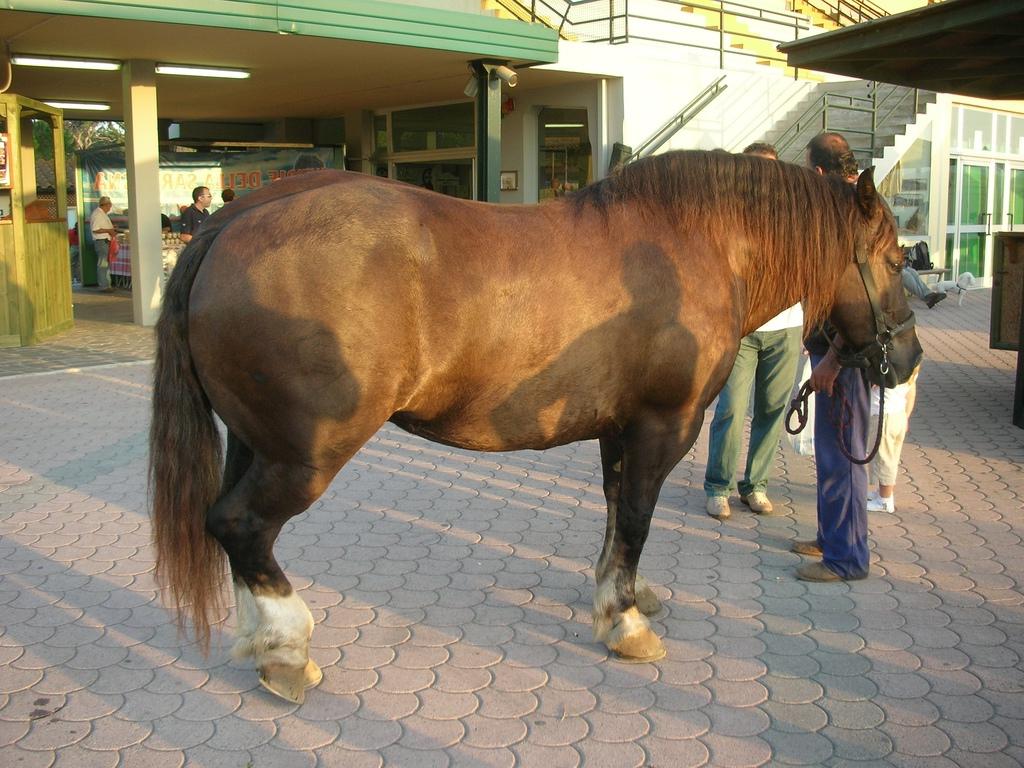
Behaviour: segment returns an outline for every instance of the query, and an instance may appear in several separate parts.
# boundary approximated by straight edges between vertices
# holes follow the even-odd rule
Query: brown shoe
[[[740,498],[741,502],[757,514],[770,515],[773,511],[773,505],[765,493],[761,491],[755,491],[750,494],[745,496],[741,494]]]
[[[798,554],[814,557],[821,557],[823,553],[819,543],[815,540],[796,540],[791,546],[791,551]]]
[[[800,566],[796,571],[797,578],[804,581],[819,582],[830,582],[843,581],[844,579],[829,568],[823,562],[819,561]]]

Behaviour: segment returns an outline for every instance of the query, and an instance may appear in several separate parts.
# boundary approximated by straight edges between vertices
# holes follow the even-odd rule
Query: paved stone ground
[[[109,295],[95,289],[75,289],[72,296],[75,325],[72,329],[32,347],[0,349],[0,377],[29,373],[61,370],[124,362],[152,360],[154,356],[153,329],[133,325],[130,293],[121,289]]]
[[[205,658],[176,634],[153,584],[145,473],[150,366],[136,361],[151,349],[150,333],[122,323],[85,320],[75,331],[32,350],[0,350],[0,490],[0,762],[6,766],[255,766],[672,766],[1018,766],[1024,763],[1024,476],[1024,432],[1010,425],[1015,356],[986,347],[990,292],[974,291],[960,308],[951,300],[919,315],[926,354],[894,515],[872,515],[873,577],[850,585],[796,582],[789,543],[813,531],[813,465],[781,449],[773,495],[782,514],[760,519],[738,507],[724,524],[704,516],[701,486],[707,435],[672,475],[662,494],[641,566],[666,604],[654,626],[668,646],[668,658],[652,665],[619,664],[590,640],[591,569],[601,543],[604,516],[596,445],[584,442],[541,453],[481,454],[450,450],[386,427],[363,449],[310,510],[285,527],[278,554],[317,619],[313,652],[326,677],[299,707],[266,695],[249,666],[228,661],[226,638]],[[62,361],[81,369],[41,375],[11,375],[51,369]],[[101,350],[82,341],[95,330]]]

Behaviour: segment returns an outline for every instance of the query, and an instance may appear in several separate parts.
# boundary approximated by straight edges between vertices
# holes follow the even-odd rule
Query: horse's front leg
[[[207,514],[207,527],[227,552],[232,570],[238,616],[237,638],[232,653],[237,658],[253,657],[257,665],[261,684],[276,695],[294,703],[303,702],[306,689],[319,683],[323,674],[307,653],[314,624],[312,616],[304,602],[295,592],[273,555],[273,545],[285,521],[306,509],[322,488],[325,479],[313,477],[307,467],[269,464],[256,457],[234,484],[224,483],[229,489]],[[232,472],[230,442],[226,480]]]
[[[613,502],[610,494],[616,483],[605,480],[606,495],[609,499],[609,521],[603,550],[596,569],[597,586],[593,606],[594,639],[602,642],[622,660],[638,662],[656,661],[666,654],[661,641],[653,631],[645,614],[657,609],[657,599],[643,581],[637,577],[637,565],[648,534],[655,503],[665,478],[690,448],[700,427],[702,414],[691,414],[685,419],[677,411],[669,414],[649,413],[628,426],[618,442],[620,457],[617,463],[615,444],[602,440],[602,462],[606,473],[618,464],[618,500]]]
[[[600,445],[604,491],[607,507],[606,533],[603,548],[595,570],[596,582],[601,582],[607,570],[613,543],[622,483],[622,466],[623,450],[622,443],[616,438],[600,438]],[[634,589],[636,606],[644,615],[651,616],[661,611],[661,603],[643,576],[637,574]]]

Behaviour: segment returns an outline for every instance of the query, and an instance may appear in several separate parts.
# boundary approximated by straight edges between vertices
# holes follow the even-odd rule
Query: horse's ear
[[[862,172],[857,179],[856,187],[858,204],[863,213],[869,217],[873,215],[877,207],[877,192],[873,177],[874,166],[872,166]]]

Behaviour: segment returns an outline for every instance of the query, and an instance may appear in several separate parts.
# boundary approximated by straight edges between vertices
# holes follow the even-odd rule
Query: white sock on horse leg
[[[240,581],[234,581],[234,588],[236,601],[237,621],[236,640],[232,649],[232,656],[239,660],[253,655],[253,639],[259,624],[259,610],[254,597],[244,582]]]
[[[254,629],[246,637],[240,636],[234,647],[233,654],[237,658],[253,656],[260,667],[270,664],[292,667],[303,667],[308,659],[308,646],[314,624],[312,616],[303,600],[294,592],[285,597],[269,596],[253,596],[246,588],[247,598],[239,591],[240,599],[250,600],[258,618]]]

